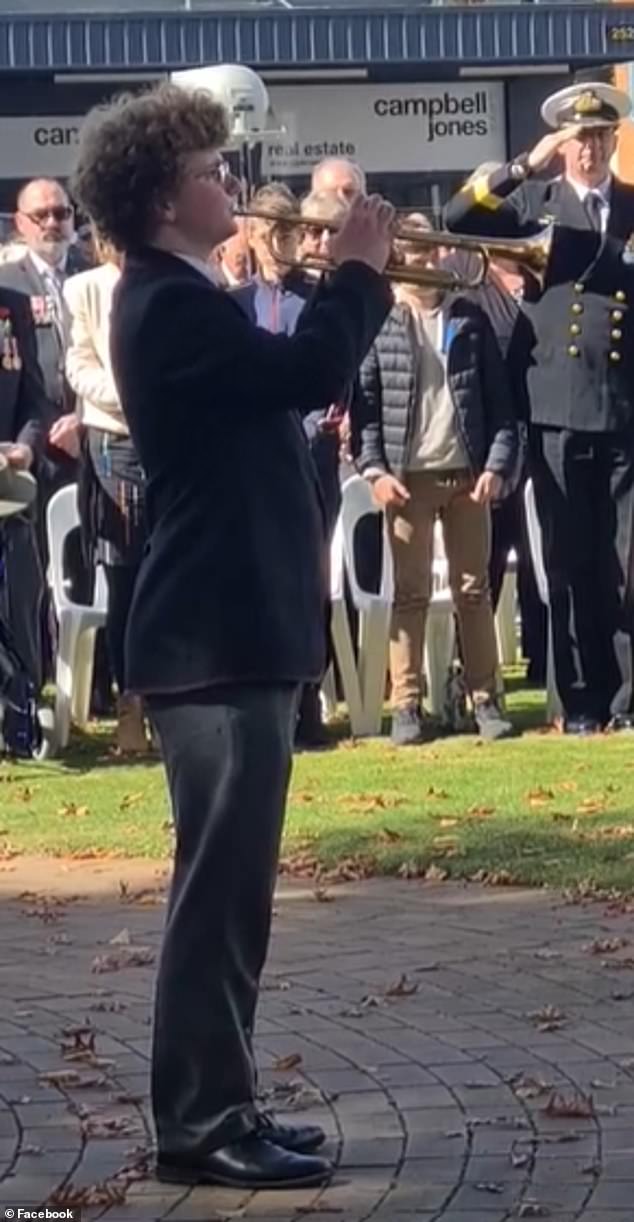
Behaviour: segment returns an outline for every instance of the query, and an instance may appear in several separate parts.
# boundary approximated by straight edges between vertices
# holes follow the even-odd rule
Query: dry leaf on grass
[[[443,789],[432,785],[427,789],[425,797],[444,800],[449,797],[448,793]]]
[[[539,786],[530,791],[525,795],[528,801],[529,806],[534,807],[542,807],[554,800],[555,796],[553,790]]]
[[[592,1096],[578,1091],[568,1095],[559,1091],[553,1091],[543,1110],[544,1114],[557,1118],[591,1118],[594,1114],[594,1108]]]
[[[411,996],[417,992],[419,987],[418,983],[409,980],[406,974],[402,974],[397,982],[386,988],[384,994],[386,998],[401,998]]]
[[[387,827],[383,827],[377,838],[381,844],[391,844],[399,842],[402,838],[402,834]]]
[[[496,808],[491,806],[481,805],[475,805],[468,809],[467,814],[468,818],[475,818],[482,819],[492,817],[496,812]]]
[[[289,1072],[299,1067],[302,1063],[303,1059],[301,1054],[297,1053],[290,1054],[277,1058],[273,1065],[273,1070],[281,1072]]]
[[[411,859],[402,863],[398,869],[397,874],[399,878],[406,880],[420,879],[424,873],[424,867]]]
[[[607,797],[600,795],[595,797],[589,797],[583,800],[576,808],[576,813],[586,815],[600,813],[606,810],[608,805]]]
[[[125,811],[141,803],[146,795],[142,792],[138,792],[134,793],[124,794],[119,807],[120,811]]]
[[[75,802],[64,802],[61,807],[57,810],[57,814],[63,816],[84,817],[89,815],[90,813],[88,806],[82,805],[78,806]]]

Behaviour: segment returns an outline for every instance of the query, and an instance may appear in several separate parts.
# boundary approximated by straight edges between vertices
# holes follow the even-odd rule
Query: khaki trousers
[[[390,646],[390,671],[393,707],[397,708],[421,701],[423,659],[426,619],[432,592],[433,533],[436,517],[441,518],[449,573],[449,582],[457,614],[464,662],[466,683],[475,701],[496,695],[497,654],[494,621],[489,589],[490,519],[488,508],[475,503],[470,496],[474,481],[469,473],[410,472],[403,479],[411,498],[404,507],[388,510],[388,526],[394,562],[395,591]]]

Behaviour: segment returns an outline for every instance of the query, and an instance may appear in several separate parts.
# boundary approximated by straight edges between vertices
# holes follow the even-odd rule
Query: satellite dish
[[[224,64],[173,72],[171,76],[172,83],[187,88],[208,90],[228,110],[231,120],[231,143],[234,147],[246,144],[253,145],[267,138],[275,138],[283,134],[284,130],[276,120],[271,108],[268,92],[261,78],[251,68],[241,64]]]

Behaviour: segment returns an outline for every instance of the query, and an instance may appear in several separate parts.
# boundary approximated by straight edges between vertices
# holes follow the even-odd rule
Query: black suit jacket
[[[323,558],[323,524],[316,473],[298,415],[333,402],[356,370],[392,305],[387,283],[363,264],[343,266],[306,308],[293,337],[271,334],[253,326],[233,299],[183,259],[150,248],[128,258],[115,295],[112,319],[112,360],[125,414],[148,481],[147,504],[150,540],[141,568],[128,624],[126,649],[129,687],[145,693],[193,689],[220,682],[299,682],[319,679],[325,663],[324,609],[327,595]]]
[[[602,240],[592,231],[587,214],[573,187],[563,178],[547,182],[529,179],[517,188],[508,166],[489,176],[485,191],[483,182],[465,187],[447,204],[446,223],[452,231],[498,238],[527,238],[542,228],[547,219],[555,220],[555,239],[543,292],[525,308],[534,333],[529,344],[527,380],[531,422],[536,425],[594,433],[618,432],[634,428],[634,286],[631,265],[623,259],[623,244],[634,232],[634,188],[613,178],[607,234]]]
[[[49,424],[51,407],[46,396],[41,370],[38,362],[36,342],[29,301],[21,294],[0,286],[0,362],[3,354],[5,332],[8,341],[15,340],[21,368],[6,368],[0,363],[0,441],[4,442],[13,441],[29,445],[37,459],[41,457]]]

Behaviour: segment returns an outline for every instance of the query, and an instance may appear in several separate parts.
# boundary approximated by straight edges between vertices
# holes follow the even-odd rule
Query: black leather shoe
[[[564,733],[569,735],[584,736],[588,736],[600,733],[602,730],[602,725],[597,719],[586,716],[566,718],[564,725]]]
[[[634,732],[634,716],[630,714],[618,714],[612,718],[607,727],[608,732],[613,733],[630,733]]]
[[[288,1189],[321,1185],[329,1180],[334,1169],[326,1159],[289,1152],[254,1133],[245,1138],[216,1150],[200,1159],[190,1160],[183,1156],[160,1155],[156,1165],[156,1178],[162,1182],[192,1185],[217,1185],[253,1190]]]
[[[308,1125],[292,1127],[278,1124],[273,1117],[266,1113],[259,1113],[257,1120],[257,1135],[287,1151],[295,1153],[310,1153],[321,1147],[327,1138],[321,1127]]]

